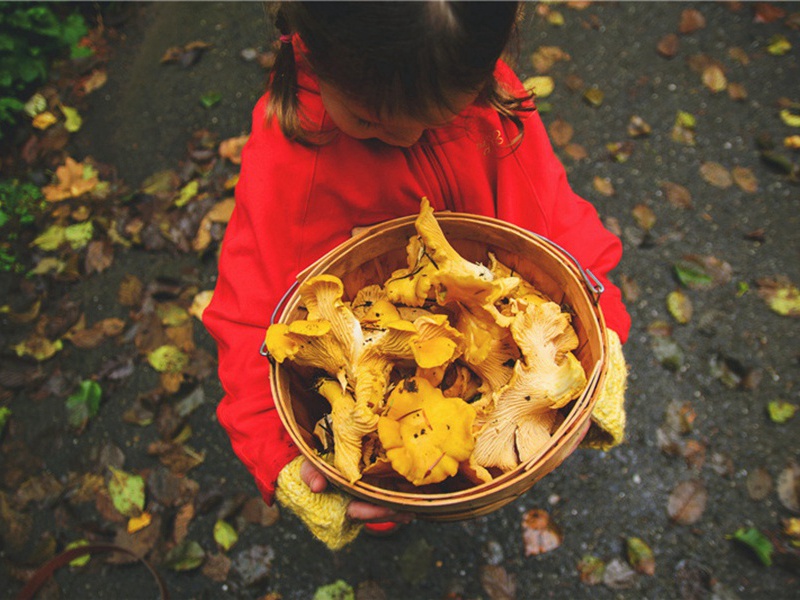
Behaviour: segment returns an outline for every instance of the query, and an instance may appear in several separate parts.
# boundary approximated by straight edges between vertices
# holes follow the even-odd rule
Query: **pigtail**
[[[272,119],[276,119],[284,135],[289,139],[302,140],[303,136],[297,96],[297,75],[293,45],[284,36],[291,36],[291,30],[282,6],[278,3],[269,8],[275,27],[282,38],[267,87],[269,94],[266,110],[265,122],[269,123]]]

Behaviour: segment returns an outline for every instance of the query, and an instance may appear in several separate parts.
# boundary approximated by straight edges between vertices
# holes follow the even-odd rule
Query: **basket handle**
[[[553,246],[563,253],[566,257],[572,261],[579,271],[595,305],[597,305],[604,290],[604,286],[600,280],[588,269],[584,269],[576,258],[561,246],[549,239],[535,232],[528,232],[534,236]]]
[[[292,293],[299,284],[299,280],[295,280],[279,300],[270,318],[270,325],[274,325],[280,310]],[[259,353],[270,360],[270,362],[274,364],[271,356],[266,346],[266,341],[263,341]]]

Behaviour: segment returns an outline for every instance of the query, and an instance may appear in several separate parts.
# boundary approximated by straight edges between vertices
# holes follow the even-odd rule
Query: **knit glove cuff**
[[[597,402],[591,416],[592,424],[581,445],[582,447],[603,450],[607,450],[623,442],[626,419],[626,415],[624,405],[627,382],[628,368],[622,350],[622,345],[616,332],[608,329],[608,367],[605,380]]]
[[[351,520],[346,515],[346,510],[351,498],[340,492],[330,488],[323,492],[313,493],[300,477],[300,470],[304,457],[298,456],[284,467],[280,472],[277,479],[276,497],[280,504],[297,515],[315,537],[324,543],[330,550],[338,550],[353,541],[361,531],[362,525]]]

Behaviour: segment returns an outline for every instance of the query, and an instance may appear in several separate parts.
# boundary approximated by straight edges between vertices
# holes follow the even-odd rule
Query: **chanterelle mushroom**
[[[441,383],[447,366],[461,355],[464,350],[465,344],[462,334],[450,325],[447,316],[442,314],[436,315],[432,314],[418,318],[413,322],[419,334],[411,340],[411,348],[418,367],[415,375],[427,378],[433,386],[437,386]]]
[[[555,416],[553,410],[560,408],[579,395],[586,385],[586,376],[580,363],[571,351],[577,347],[578,338],[570,324],[570,318],[556,303],[549,302],[539,305],[528,305],[525,312],[517,315],[510,327],[524,358],[517,362],[510,382],[496,393],[494,408],[487,417],[477,438],[474,454],[475,460],[484,467],[497,467],[506,471],[531,458],[549,439]]]
[[[347,384],[346,374],[349,367],[349,359],[338,339],[332,334],[330,321],[322,320],[313,321],[297,320],[289,324],[277,323],[271,325],[266,332],[265,343],[270,354],[279,364],[288,359],[299,365],[320,368],[338,380],[343,390]]]
[[[393,468],[413,484],[419,486],[439,482],[456,474],[460,463],[468,459],[474,446],[472,430],[475,413],[474,408],[459,398],[448,398],[423,378],[412,377],[401,381],[392,392],[387,400],[385,412],[378,422],[378,435]]]

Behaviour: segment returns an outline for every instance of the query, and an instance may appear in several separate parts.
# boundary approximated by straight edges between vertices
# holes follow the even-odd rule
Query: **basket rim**
[[[572,256],[546,237],[497,218],[466,213],[442,211],[433,214],[440,223],[454,222],[494,227],[522,237],[553,255],[581,283],[580,289],[584,299],[592,309],[593,329],[598,332],[600,353],[584,390],[545,446],[533,456],[510,471],[498,475],[488,482],[481,483],[456,491],[436,493],[419,493],[386,489],[360,480],[351,483],[332,465],[321,459],[316,450],[308,445],[299,431],[290,406],[279,397],[277,384],[282,374],[281,365],[271,360],[270,379],[275,405],[281,420],[301,454],[321,471],[326,478],[343,491],[372,502],[408,509],[421,508],[444,508],[488,496],[530,476],[532,471],[544,464],[562,449],[562,445],[575,440],[577,427],[588,430],[590,415],[596,403],[606,375],[608,342],[606,325],[596,297],[588,287],[588,283],[582,268]],[[283,307],[276,307],[275,315],[280,314],[275,322],[285,322],[298,303],[297,287],[303,280],[324,272],[336,259],[360,245],[397,228],[410,227],[414,232],[414,223],[418,215],[411,214],[378,223],[360,232],[329,251],[297,274],[295,284],[285,294]],[[582,438],[582,433],[574,444],[576,448]]]

